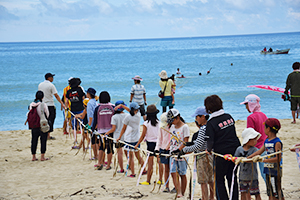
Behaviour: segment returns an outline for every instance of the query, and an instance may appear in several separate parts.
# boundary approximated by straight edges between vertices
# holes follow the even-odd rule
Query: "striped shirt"
[[[136,84],[132,86],[131,89],[131,94],[133,94],[134,95],[132,101],[138,103],[140,105],[144,104],[144,100],[143,95],[146,94],[146,91],[143,85],[139,84]]]
[[[190,152],[194,152],[196,153],[201,152],[206,150],[207,146],[207,142],[205,141],[207,136],[205,135],[206,129],[206,125],[202,125],[204,126],[201,126],[198,132],[198,134],[197,138],[194,142],[194,145],[190,146],[187,146],[183,148],[183,152],[185,153]]]

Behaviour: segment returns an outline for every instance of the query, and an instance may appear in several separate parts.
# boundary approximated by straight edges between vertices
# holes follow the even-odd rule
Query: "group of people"
[[[30,105],[29,110],[36,106],[38,114],[45,113],[51,127],[49,133],[44,133],[38,128],[32,129],[32,161],[36,161],[36,147],[39,135],[41,139],[41,160],[48,160],[44,157],[47,139],[54,139],[50,134],[53,130],[53,125],[55,117],[55,109],[53,101],[53,95],[61,103],[61,107],[66,110],[65,116],[71,113],[72,128],[76,134],[77,128],[81,126],[84,131],[82,141],[83,149],[85,149],[84,138],[93,150],[93,159],[97,160],[96,169],[101,170],[105,167],[106,170],[110,170],[112,157],[115,148],[117,155],[119,168],[118,173],[132,172],[127,177],[136,177],[134,157],[138,160],[139,165],[144,166],[145,161],[140,154],[140,144],[146,140],[148,156],[147,168],[141,169],[141,175],[147,175],[146,180],[139,183],[143,185],[150,185],[153,172],[154,157],[159,165],[159,175],[157,184],[165,184],[164,192],[177,193],[178,198],[184,196],[187,184],[187,174],[188,158],[182,155],[193,152],[200,153],[196,157],[197,177],[202,190],[202,200],[214,199],[215,194],[217,199],[229,199],[225,183],[225,177],[229,187],[233,187],[230,193],[232,199],[238,199],[240,189],[242,199],[251,199],[251,195],[255,195],[255,199],[261,199],[258,185],[258,175],[255,162],[259,161],[260,173],[266,183],[267,192],[270,199],[283,198],[283,193],[278,184],[282,174],[282,154],[272,155],[262,161],[259,155],[270,154],[282,150],[282,143],[276,135],[281,127],[280,122],[274,118],[268,118],[260,109],[260,98],[253,94],[248,95],[242,103],[251,114],[247,118],[247,127],[242,134],[242,146],[236,134],[235,122],[231,115],[224,112],[222,99],[216,95],[207,96],[204,102],[204,106],[198,107],[192,116],[195,117],[195,123],[199,129],[189,142],[190,130],[177,109],[173,109],[174,103],[175,81],[168,77],[164,70],[159,73],[160,80],[159,84],[164,95],[161,100],[161,104],[163,112],[159,120],[157,116],[159,111],[154,104],[148,105],[146,109],[146,88],[141,84],[142,78],[138,75],[132,78],[135,82],[131,89],[130,102],[128,108],[123,100],[119,100],[112,104],[110,94],[103,90],[97,98],[95,88],[88,88],[86,93],[81,86],[79,78],[69,78],[69,86],[65,88],[62,100],[58,96],[56,89],[52,83],[54,75],[48,72],[45,76],[45,81],[39,85],[35,101]],[[239,184],[238,185],[235,167],[235,163],[212,155],[212,152],[217,154],[253,158],[254,163],[240,163]],[[287,80],[287,90],[293,88],[293,84],[288,84],[294,81],[296,74]],[[294,108],[294,102],[299,103],[299,97],[293,96],[296,89],[292,89],[291,97],[297,99],[293,102],[292,113]],[[173,178],[174,189],[169,189],[169,175]],[[143,117],[142,133],[140,135],[140,118]],[[127,158],[127,167],[124,167],[124,153]],[[295,68],[298,77],[299,67],[298,63]],[[42,103],[46,104],[43,108],[44,112],[40,112]],[[214,179],[216,185],[214,190]]]

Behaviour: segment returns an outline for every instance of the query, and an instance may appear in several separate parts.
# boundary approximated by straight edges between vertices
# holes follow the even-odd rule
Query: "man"
[[[132,78],[134,80],[134,84],[131,89],[130,104],[132,101],[137,103],[139,105],[139,109],[141,113],[142,118],[143,116],[144,121],[146,120],[145,109],[144,105],[147,105],[146,100],[146,91],[143,85],[140,84],[140,83],[143,79],[138,75]]]
[[[295,124],[296,122],[295,116],[297,108],[297,104],[300,104],[300,64],[299,62],[295,62],[292,67],[294,71],[288,75],[286,82],[286,86],[284,94],[285,94],[285,100],[289,99],[288,91],[290,90],[291,102],[291,107],[292,115],[293,119],[292,124]]]
[[[54,137],[50,136],[50,132],[53,132],[54,120],[55,122],[56,114],[56,109],[54,103],[53,94],[57,100],[58,101],[60,102],[61,106],[61,111],[63,107],[64,108],[65,108],[64,104],[61,100],[57,92],[56,88],[52,83],[54,79],[55,74],[48,73],[46,74],[45,75],[45,81],[39,84],[38,89],[39,90],[43,91],[44,95],[43,103],[44,102],[48,106],[49,112],[49,116],[48,120],[49,120],[50,129],[48,135],[48,139],[55,139]]]

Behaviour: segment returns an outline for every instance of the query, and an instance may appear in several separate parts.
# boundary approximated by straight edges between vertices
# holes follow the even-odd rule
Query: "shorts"
[[[291,109],[292,111],[296,111],[297,109],[297,104],[300,104],[300,97],[291,97]]]
[[[244,192],[248,193],[249,190],[250,194],[251,195],[255,195],[260,194],[259,187],[259,185],[258,180],[252,180],[252,184],[250,179],[250,181],[243,180],[239,180],[239,182],[240,192]]]
[[[160,156],[160,163],[165,164],[169,164],[170,162],[170,157],[162,156]],[[169,150],[161,149],[160,148],[159,153],[164,154],[169,154]]]
[[[172,104],[172,99],[173,101],[172,96],[164,96],[161,100],[160,106],[161,105],[163,107],[165,107],[170,106],[168,107],[172,106],[171,107],[175,105],[176,104]]]
[[[97,144],[95,143],[99,144],[100,141],[99,140],[100,136],[93,134],[92,135],[91,141],[92,145]]]
[[[136,151],[140,151],[139,150],[127,145],[125,145],[124,150],[138,152]],[[139,142],[126,142],[125,140],[126,143],[131,145],[134,146]],[[138,148],[140,148],[140,145],[138,145]]]
[[[77,129],[77,124],[79,123],[77,119],[73,116],[71,118],[72,127],[73,131],[75,126],[75,129]],[[73,112],[74,115],[78,114],[83,113],[83,109],[82,111]],[[80,121],[84,121],[82,119],[78,118]]]
[[[154,152],[156,146],[156,142],[148,142],[147,140],[147,150],[153,152]],[[150,156],[154,156],[154,153],[151,153]]]
[[[186,175],[187,171],[187,166],[188,158],[187,161],[183,160],[182,161],[180,160],[175,160],[175,158],[171,157],[170,158],[170,173],[174,173],[178,172],[180,176],[181,175]]]
[[[145,115],[145,108],[144,104],[140,104],[142,105],[138,105],[140,106],[139,109],[142,117],[143,116]]]
[[[204,155],[197,156],[196,166],[197,168],[197,172],[198,182],[199,184],[213,182],[213,156],[211,155],[206,155],[208,154]]]
[[[121,148],[125,146],[125,144],[118,142],[119,143],[115,143],[115,147],[116,149]]]
[[[278,189],[278,177],[273,175],[266,174],[266,180],[267,194],[268,196],[272,196],[276,198],[279,198]],[[283,193],[281,189],[282,198],[283,197]]]
[[[107,138],[100,138],[100,142],[99,149],[101,151],[105,151],[105,149],[107,150],[107,154],[111,154],[110,153],[114,154],[113,147],[113,141]],[[103,143],[103,139],[104,141],[104,146]]]

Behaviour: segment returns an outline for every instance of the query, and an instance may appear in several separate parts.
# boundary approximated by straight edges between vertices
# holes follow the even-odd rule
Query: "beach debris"
[[[83,189],[80,190],[70,195],[71,196],[77,195],[79,193],[83,191]]]
[[[149,196],[147,195],[142,194],[140,191],[138,191],[134,193],[129,195],[124,195],[123,198],[129,198],[138,199]]]

